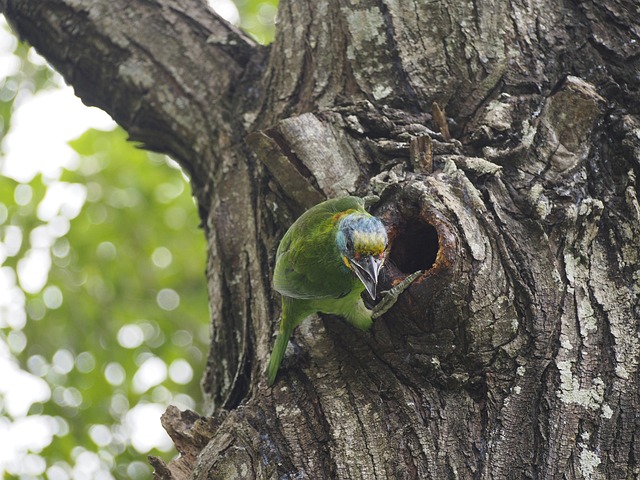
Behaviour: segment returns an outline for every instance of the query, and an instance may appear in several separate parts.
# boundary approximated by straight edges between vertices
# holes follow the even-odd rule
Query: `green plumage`
[[[365,211],[363,200],[355,196],[325,201],[305,212],[287,231],[278,248],[273,282],[275,290],[282,294],[282,318],[279,331],[268,366],[268,384],[273,384],[293,329],[308,316],[317,312],[340,315],[360,329],[367,329],[372,325],[371,312],[364,304],[360,294],[366,289],[363,281],[370,280],[374,293],[378,270],[382,264],[387,240],[385,231],[380,221]],[[370,277],[363,276],[362,269],[356,274],[354,265],[365,258],[375,258],[374,267],[375,273]]]

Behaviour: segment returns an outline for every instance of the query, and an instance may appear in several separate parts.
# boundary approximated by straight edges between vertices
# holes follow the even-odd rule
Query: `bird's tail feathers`
[[[267,370],[268,384],[270,387],[274,383],[285,352],[293,329],[289,328],[281,329],[277,337],[272,351]]]

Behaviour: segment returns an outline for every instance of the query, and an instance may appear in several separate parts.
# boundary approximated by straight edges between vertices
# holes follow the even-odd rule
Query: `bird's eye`
[[[350,238],[348,238],[346,244],[347,242],[347,247],[348,251],[352,251],[353,249],[353,240]]]

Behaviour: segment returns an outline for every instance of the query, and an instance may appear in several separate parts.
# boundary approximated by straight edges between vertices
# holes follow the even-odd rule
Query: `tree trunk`
[[[207,408],[202,416],[169,408],[162,419],[182,456],[167,466],[153,458],[157,478],[484,478],[636,478],[640,473],[639,293],[640,215],[637,179],[640,168],[640,9],[635,0],[557,1],[552,0],[404,2],[365,0],[355,2],[284,0],[279,7],[277,38],[270,48],[260,47],[196,1],[66,0],[1,0],[2,7],[13,26],[61,72],[86,103],[103,108],[147,147],[171,154],[189,171],[208,241],[208,280],[212,317],[212,340],[203,387]],[[335,316],[311,317],[294,334],[295,352],[289,352],[274,388],[267,388],[264,373],[279,318],[279,297],[270,286],[275,250],[281,236],[298,214],[323,199],[350,193],[380,195],[372,210],[387,224],[392,242],[384,282],[389,286],[417,269],[427,270],[369,332],[359,332]],[[443,121],[435,102],[447,112]]]

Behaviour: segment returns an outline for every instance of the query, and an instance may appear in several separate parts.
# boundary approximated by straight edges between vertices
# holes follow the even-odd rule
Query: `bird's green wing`
[[[335,242],[336,229],[341,213],[352,211],[364,211],[364,201],[357,197],[346,197],[326,201],[313,207],[303,214],[290,228],[282,239],[276,255],[276,264],[273,281],[276,291],[291,298],[306,299],[338,298],[347,294],[352,290],[354,281],[353,276],[344,264]]]

